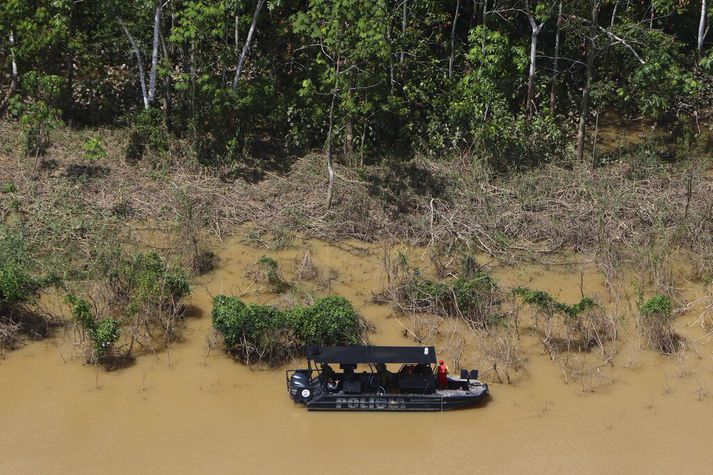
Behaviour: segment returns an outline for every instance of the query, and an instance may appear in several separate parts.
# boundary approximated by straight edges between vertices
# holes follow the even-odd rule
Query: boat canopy
[[[431,364],[436,363],[435,347],[375,346],[353,346],[330,347],[309,346],[305,349],[307,358],[317,363],[359,364],[378,363],[402,363]]]

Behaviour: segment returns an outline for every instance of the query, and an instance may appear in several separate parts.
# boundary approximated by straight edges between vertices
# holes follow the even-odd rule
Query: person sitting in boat
[[[327,390],[330,392],[336,392],[338,389],[339,385],[339,381],[334,379],[334,377],[330,377],[327,382]]]
[[[444,361],[445,360],[440,360],[437,369],[437,383],[439,389],[447,389],[448,385],[448,380],[447,376],[449,372],[448,368]]]

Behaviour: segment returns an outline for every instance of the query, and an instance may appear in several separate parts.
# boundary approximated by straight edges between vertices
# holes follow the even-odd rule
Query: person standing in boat
[[[445,360],[440,360],[437,369],[437,382],[439,389],[447,389],[448,383],[447,375],[449,372],[448,368],[444,361]]]

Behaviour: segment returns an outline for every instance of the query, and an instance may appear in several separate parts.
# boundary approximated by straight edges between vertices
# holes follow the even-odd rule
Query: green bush
[[[29,271],[29,257],[24,240],[20,235],[6,231],[0,225],[0,313],[6,307],[27,302],[34,296],[39,289],[45,285],[45,280],[33,277]]]
[[[158,344],[167,345],[172,341],[185,310],[181,300],[190,294],[190,287],[186,273],[182,268],[170,266],[157,252],[138,253],[132,256],[125,254],[120,247],[114,247],[98,255],[96,259],[97,278],[104,281],[110,296],[108,302],[115,314],[121,316],[120,321],[130,333],[127,337],[130,343],[126,356],[130,356],[135,341],[145,347],[154,347]]]
[[[95,161],[106,157],[107,153],[104,147],[99,139],[93,137],[89,137],[84,143],[84,158],[89,161]]]
[[[672,326],[675,316],[673,312],[673,303],[670,297],[661,294],[657,294],[644,302],[640,295],[639,304],[639,328],[642,334],[646,338],[650,348],[664,354],[670,354],[675,352],[681,342],[681,336],[674,331]]]
[[[0,192],[4,194],[13,193],[17,191],[15,184],[11,182],[8,182],[3,184],[0,188]]]
[[[125,153],[126,160],[130,162],[136,162],[147,156],[154,164],[164,158],[168,151],[169,141],[169,135],[161,111],[154,108],[141,111],[134,119]]]
[[[358,315],[349,301],[341,297],[333,296],[318,299],[313,306],[298,306],[292,309],[283,311],[273,307],[251,304],[247,305],[235,297],[221,295],[214,298],[212,316],[214,328],[222,335],[226,350],[242,361],[249,362],[255,359],[275,364],[295,356],[300,349],[309,344],[326,345],[341,345],[358,343],[362,337],[363,327]]]
[[[410,268],[404,257],[401,257],[400,267],[403,274],[401,278],[391,290],[391,298],[401,308],[414,312],[429,312],[441,315],[461,318],[471,325],[481,328],[485,328],[496,320],[496,316],[493,311],[500,303],[499,290],[497,284],[488,273],[480,269],[475,269],[472,265],[464,272],[463,276],[450,281],[442,282],[433,281],[422,276],[418,268]]]
[[[127,313],[132,314],[141,311],[155,312],[160,311],[171,311],[179,305],[180,300],[190,294],[190,287],[186,273],[180,268],[172,267],[155,251],[137,254],[132,257],[124,255],[120,248],[115,248],[99,256],[97,265],[101,277],[105,278],[114,296],[115,301],[126,306]]]
[[[287,313],[287,321],[303,344],[312,344],[324,346],[329,346],[358,343],[361,336],[361,323],[358,315],[349,301],[343,297],[335,296],[330,296],[316,300],[314,305],[307,307],[297,307]]]
[[[544,332],[543,342],[550,352],[553,360],[558,350],[557,345],[564,346],[568,352],[574,344],[579,350],[588,350],[597,346],[601,347],[617,338],[616,322],[605,314],[595,300],[585,296],[577,303],[572,305],[560,302],[544,291],[518,287],[513,290],[513,294],[521,298],[522,302],[535,308],[537,312],[534,324]],[[561,322],[564,333],[557,335],[556,321]],[[544,326],[540,328],[538,315],[544,317]]]
[[[120,323],[116,320],[112,318],[107,318],[99,319],[93,312],[90,304],[85,300],[72,294],[68,294],[65,298],[65,302],[70,306],[73,319],[79,324],[83,331],[89,338],[92,343],[92,348],[89,360],[95,362],[101,361],[104,358],[109,355],[114,345],[118,340],[120,336]]]
[[[63,124],[59,117],[59,111],[49,106],[43,101],[37,101],[30,106],[22,116],[20,120],[22,127],[22,131],[25,143],[25,151],[28,156],[39,156],[44,155],[51,144],[50,135],[51,131]]]

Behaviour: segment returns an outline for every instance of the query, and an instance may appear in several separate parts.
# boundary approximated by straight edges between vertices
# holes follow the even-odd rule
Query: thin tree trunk
[[[706,13],[707,4],[706,0],[702,0],[701,6],[701,10],[699,22],[697,44],[697,53],[699,60],[702,56],[703,45],[705,37]]]
[[[345,129],[345,150],[346,154],[353,154],[354,150],[354,146],[353,142],[354,138],[354,120],[351,116],[347,118]]]
[[[460,13],[460,0],[456,0],[456,12],[453,16],[453,26],[451,29],[451,56],[448,60],[448,77],[453,76],[453,63],[456,58],[456,26],[458,22],[458,16]]]
[[[594,39],[598,28],[598,18],[599,0],[592,0],[592,18],[589,36],[587,38],[587,45],[586,78],[586,82],[582,92],[579,121],[578,125],[576,154],[578,160],[582,161],[584,156],[585,137],[586,133],[586,127],[589,111],[589,98],[591,87],[593,70],[595,55]]]
[[[142,94],[143,101],[145,109],[150,109],[150,102],[148,98],[146,85],[144,64],[138,44],[132,34],[131,34],[123,20],[119,19],[119,21],[129,41],[137,60],[138,73]]]
[[[455,36],[460,7],[461,0],[457,0],[455,12],[452,26],[451,37],[451,48],[449,61],[448,76],[449,78],[452,77],[453,67],[454,62],[455,58]]]
[[[530,64],[528,78],[528,86],[526,110],[527,119],[530,119],[533,113],[534,105],[536,71],[537,65],[536,66],[537,56],[537,44],[540,27],[535,24],[533,19],[531,19],[531,23],[532,29],[531,34],[530,57]]]
[[[170,128],[170,118],[172,110],[171,81],[171,74],[166,74],[163,80],[164,84],[164,106],[165,120],[166,126]],[[161,35],[161,43],[164,61],[167,66],[170,66],[171,57],[167,48],[163,35]]]
[[[256,28],[257,22],[261,9],[265,3],[264,0],[257,0],[256,6],[250,28],[239,58],[235,74],[232,85],[234,91],[237,91],[239,83],[241,72],[243,68],[245,59],[248,53]]]
[[[402,24],[401,47],[399,63],[400,64],[404,63],[405,52],[404,48],[406,39],[407,17],[407,0],[402,0]]]
[[[338,89],[340,66],[340,55],[337,55],[335,69],[335,83],[332,91],[332,95],[329,116],[327,143],[327,154],[328,184],[326,206],[327,210],[330,210],[332,206],[334,189],[335,174],[333,166],[333,133],[334,111]]]
[[[161,3],[159,0],[156,4],[154,15],[153,32],[152,54],[151,63],[151,69],[149,79],[148,100],[149,104],[152,104],[155,98],[157,73],[158,73],[158,62],[160,39],[160,27],[162,8]]]
[[[610,22],[610,28],[611,30],[614,26],[616,17],[619,5],[621,0],[615,0],[615,1]]]
[[[528,120],[531,118],[534,108],[535,84],[537,68],[537,48],[538,36],[545,22],[537,23],[530,8],[529,0],[526,3],[526,11],[531,28],[530,61],[528,80],[528,85],[526,109],[526,116]]]
[[[487,27],[486,22],[487,8],[488,0],[482,0],[482,25]]]
[[[563,2],[560,0],[558,7],[558,14],[556,27],[555,44],[555,48],[553,62],[552,84],[550,94],[550,118],[555,117],[557,83],[559,71],[560,38],[561,32]]]
[[[11,98],[17,89],[18,85],[18,69],[14,50],[15,42],[13,30],[9,32],[9,37],[11,65],[11,81],[9,89],[5,96],[0,104],[0,113],[3,113],[8,106]]]
[[[389,65],[390,87],[390,93],[393,94],[395,82],[394,69],[394,61],[392,47],[392,42],[391,27],[390,22],[387,25],[387,39],[389,46]]]
[[[360,146],[360,167],[364,168],[364,160],[365,142],[368,124],[368,120],[366,117],[364,120],[362,131]]]

